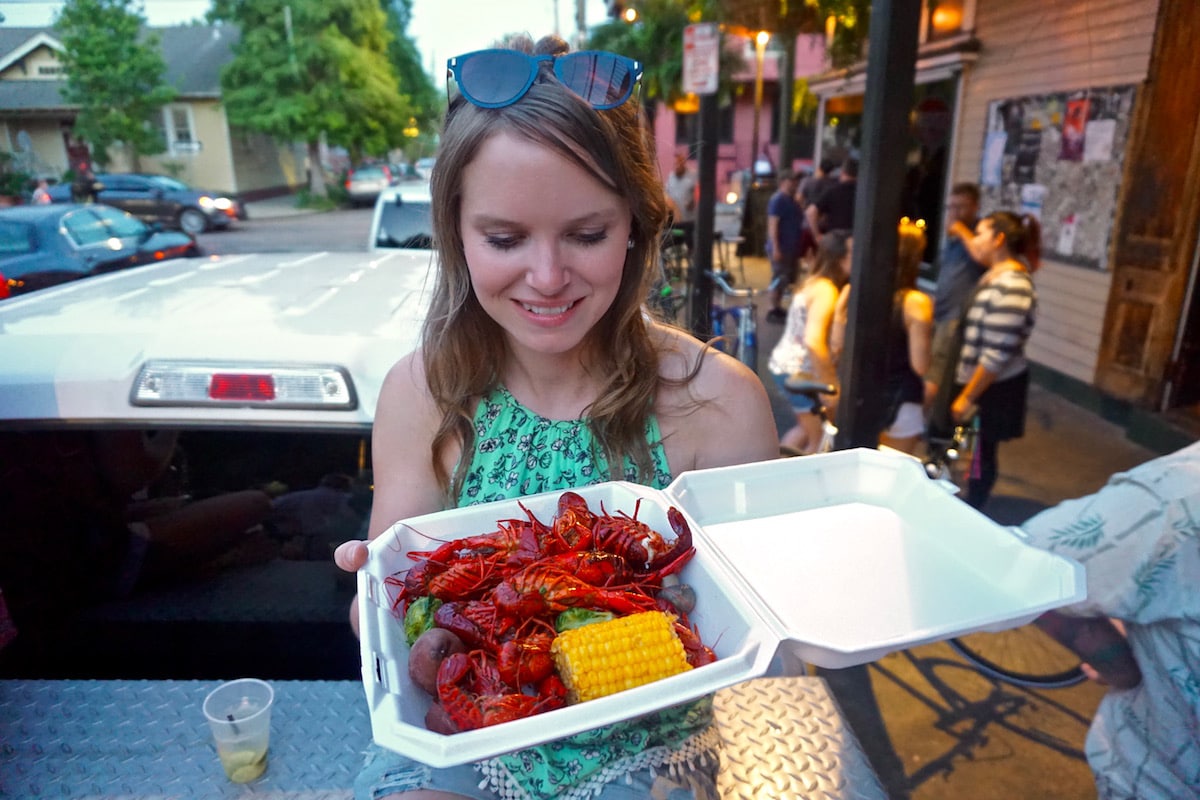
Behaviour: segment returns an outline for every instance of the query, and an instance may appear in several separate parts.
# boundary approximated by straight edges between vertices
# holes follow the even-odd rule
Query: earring
[[[627,243],[627,250],[631,250],[634,249],[635,243],[632,237],[630,237]]]

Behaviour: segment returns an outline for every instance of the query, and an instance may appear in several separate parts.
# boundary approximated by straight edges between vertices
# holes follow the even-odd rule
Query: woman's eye
[[[515,236],[501,235],[486,235],[485,240],[489,246],[502,251],[511,249],[515,247],[519,244],[519,237]]]
[[[605,241],[608,237],[607,231],[597,231],[593,232],[582,232],[575,234],[574,238],[581,244],[587,246],[600,244]]]

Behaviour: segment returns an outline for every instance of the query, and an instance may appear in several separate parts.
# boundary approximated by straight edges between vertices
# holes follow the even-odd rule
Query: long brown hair
[[[821,277],[826,278],[833,282],[839,291],[843,288],[848,281],[848,277],[840,264],[849,252],[849,243],[852,237],[852,231],[848,229],[835,229],[822,234],[817,250],[815,262],[810,280]]]
[[[455,501],[469,465],[474,439],[472,416],[477,400],[499,386],[507,359],[504,333],[478,302],[471,285],[460,227],[464,170],[489,138],[501,130],[547,147],[588,172],[628,202],[633,222],[621,282],[612,304],[590,333],[587,342],[596,374],[604,376],[604,387],[586,412],[589,425],[609,465],[611,477],[622,478],[624,459],[630,457],[642,475],[652,474],[653,465],[644,430],[659,386],[659,357],[641,308],[654,276],[651,268],[668,211],[650,139],[636,100],[599,112],[559,83],[546,64],[526,94],[512,105],[491,110],[474,106],[459,95],[450,103],[431,180],[433,230],[438,261],[431,306],[422,331],[422,354],[429,390],[443,417],[432,441],[432,462],[436,476],[451,503]],[[537,54],[561,54],[568,48],[560,38],[546,36],[535,45],[524,36],[503,46]],[[446,473],[441,456],[454,442],[460,443],[463,455],[453,476]]]

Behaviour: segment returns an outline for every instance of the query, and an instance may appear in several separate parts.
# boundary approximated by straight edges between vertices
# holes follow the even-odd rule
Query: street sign
[[[683,69],[683,89],[684,93],[703,94],[713,94],[717,91],[720,35],[718,26],[714,23],[700,23],[686,26],[684,32]]]

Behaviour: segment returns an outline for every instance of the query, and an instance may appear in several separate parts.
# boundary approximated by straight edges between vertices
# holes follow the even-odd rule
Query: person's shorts
[[[798,267],[798,256],[794,253],[783,253],[781,258],[771,257],[772,286],[781,285],[788,286],[796,281]]]
[[[379,800],[392,794],[419,789],[429,789],[455,793],[478,800],[501,800],[498,794],[479,785],[484,780],[471,764],[447,768],[433,768],[372,743],[367,752],[364,766],[355,780],[354,789],[355,800]],[[658,775],[648,767],[607,783],[597,796],[597,800],[645,800],[649,798],[663,798],[667,800],[716,800],[715,774],[702,780],[705,790],[695,791],[671,779],[663,768]]]
[[[815,406],[811,398],[805,395],[797,394],[790,392],[786,387],[786,380],[790,376],[772,373],[772,376],[782,395],[789,403],[794,412],[798,414],[812,412]]]
[[[925,422],[923,406],[919,403],[911,402],[905,402],[900,405],[894,422],[884,433],[894,439],[908,438],[921,435],[925,430]]]

